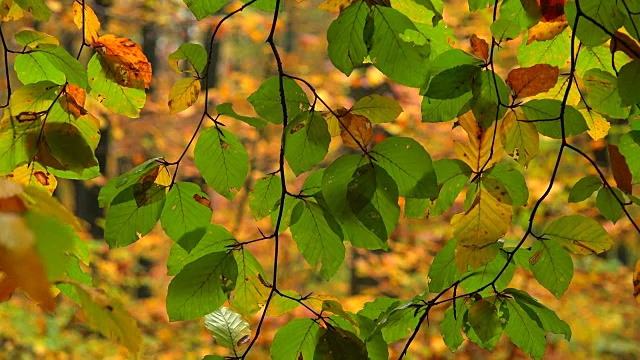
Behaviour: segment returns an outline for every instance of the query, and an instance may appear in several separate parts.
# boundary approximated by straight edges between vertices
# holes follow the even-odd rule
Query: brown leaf
[[[514,92],[517,98],[521,98],[533,96],[548,91],[555,86],[559,75],[559,70],[557,66],[553,66],[546,64],[537,64],[531,67],[515,69],[511,71],[508,75],[506,82]]]
[[[564,15],[564,5],[568,0],[538,0],[540,7],[541,12],[545,21],[551,21],[559,17]]]
[[[632,194],[632,175],[625,159],[623,155],[619,151],[618,147],[615,145],[609,144],[608,147],[611,166],[612,173],[617,186],[621,190],[629,194]]]
[[[207,207],[210,207],[211,201],[208,199],[198,194],[194,194],[193,199],[194,197],[194,200],[203,205]]]
[[[365,148],[370,144],[373,133],[373,128],[371,122],[366,117],[350,113],[343,108],[336,110],[336,112],[340,117],[340,127],[342,140],[345,145],[353,149],[359,149],[360,147],[358,143]]]
[[[65,88],[65,93],[60,98],[60,103],[62,107],[67,113],[71,114],[77,118],[81,117],[83,115],[87,114],[87,111],[83,108],[86,100],[86,91],[78,86],[71,84],[67,84]]]
[[[617,51],[621,51],[632,59],[637,59],[640,54],[640,47],[636,41],[628,35],[616,30],[615,36],[610,43],[610,50],[612,54]]]
[[[550,40],[561,34],[568,25],[568,21],[564,15],[563,15],[549,22],[542,21],[538,23],[532,27],[528,30],[528,36],[527,45],[535,41],[543,41]]]
[[[484,39],[480,38],[475,34],[473,34],[470,40],[470,42],[474,55],[483,60],[487,61],[489,57],[489,48],[488,44]]]
[[[152,70],[151,65],[138,44],[127,38],[120,38],[112,34],[108,34],[99,38],[93,46],[103,57],[110,69],[114,71],[117,76],[115,80],[122,86],[136,88],[140,89],[145,88],[149,88],[152,76]]]

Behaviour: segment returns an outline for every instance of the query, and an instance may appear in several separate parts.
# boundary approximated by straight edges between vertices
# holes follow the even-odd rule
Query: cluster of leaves
[[[346,76],[366,61],[396,83],[421,90],[423,122],[454,122],[468,134],[468,141],[455,143],[455,158],[433,161],[423,146],[411,137],[394,136],[372,145],[374,126],[394,121],[403,110],[393,98],[377,95],[361,97],[348,109],[325,102],[310,82],[287,73],[274,40],[282,1],[250,0],[221,19],[211,36],[211,45],[223,23],[248,7],[274,13],[267,39],[276,64],[277,75],[266,80],[248,99],[256,116],[239,115],[228,102],[211,111],[206,103],[192,138],[177,161],[154,158],[115,178],[100,190],[99,205],[107,207],[105,239],[111,248],[128,246],[148,234],[159,220],[165,232],[174,242],[167,265],[171,280],[166,303],[170,321],[205,318],[206,325],[220,345],[230,348],[234,358],[245,358],[258,338],[265,316],[280,316],[302,305],[313,317],[293,320],[280,329],[272,341],[271,356],[275,359],[321,358],[387,359],[388,344],[407,338],[401,359],[434,306],[451,303],[440,328],[447,346],[454,352],[466,338],[484,348],[493,349],[504,332],[517,347],[539,360],[544,354],[547,331],[572,337],[567,324],[525,292],[508,287],[517,266],[532,272],[537,281],[559,299],[573,278],[573,256],[600,253],[612,247],[612,239],[597,221],[578,214],[559,217],[541,229],[533,225],[539,208],[552,191],[566,151],[576,152],[599,176],[588,175],[573,186],[568,202],[586,201],[597,190],[596,205],[605,218],[616,223],[623,215],[640,231],[629,212],[640,203],[632,185],[640,181],[640,123],[637,118],[640,95],[632,89],[639,73],[640,39],[636,24],[639,0],[600,1],[592,0],[469,0],[470,12],[492,7],[491,43],[473,35],[469,53],[451,46],[451,33],[443,23],[443,0],[327,1],[319,7],[340,13],[327,30],[328,58]],[[24,85],[13,92],[7,77],[9,96],[0,125],[0,195],[0,294],[4,300],[18,287],[49,311],[55,306],[49,284],[80,303],[90,322],[108,337],[118,339],[134,353],[140,350],[141,337],[121,305],[94,289],[78,263],[87,261],[76,220],[51,196],[58,178],[90,179],[100,174],[94,153],[100,136],[98,121],[84,108],[87,94],[116,115],[138,117],[151,81],[151,67],[137,43],[111,34],[101,35],[98,18],[84,1],[73,2],[73,15],[84,40],[75,58],[50,35],[25,29],[14,37],[23,50],[10,50],[0,29],[5,58],[14,53],[14,71]],[[322,295],[304,296],[278,287],[278,254],[281,232],[288,230],[307,264],[329,281],[345,258],[345,241],[365,250],[388,249],[388,240],[400,221],[402,203],[406,218],[436,217],[450,209],[463,190],[466,194],[462,213],[452,216],[452,237],[435,258],[429,272],[430,284],[411,300],[378,298],[356,313],[346,312],[337,299]],[[271,217],[272,229],[258,238],[241,241],[222,226],[211,224],[211,201],[197,184],[177,181],[179,167],[193,145],[194,162],[209,188],[231,201],[246,182],[250,158],[241,141],[221,121],[242,121],[256,128],[278,127],[281,135],[278,165],[254,183],[248,204],[256,220]],[[174,70],[193,75],[175,83],[167,104],[172,114],[196,105],[212,54],[199,44],[184,43],[168,59]],[[555,162],[545,193],[531,202],[523,171],[538,154],[540,135],[560,141]],[[585,152],[569,140],[586,132],[595,140],[607,136],[610,119],[622,119],[626,132],[618,139],[607,137],[616,188]],[[4,0],[0,20],[17,21],[25,11],[38,20],[48,20],[50,12],[43,0]],[[505,81],[496,71],[494,52],[519,37],[525,38],[517,52],[520,67],[509,71]],[[250,250],[251,244],[264,241],[275,244],[270,278]],[[512,229],[512,217],[526,206],[531,209],[524,235],[511,245],[502,240]],[[222,1],[184,0],[198,20],[211,16],[227,4]],[[338,136],[351,153],[340,156],[328,153],[332,138]],[[292,190],[291,174],[307,176],[299,190]],[[85,67],[77,60],[87,47],[95,51]],[[245,320],[263,310],[253,334]]]

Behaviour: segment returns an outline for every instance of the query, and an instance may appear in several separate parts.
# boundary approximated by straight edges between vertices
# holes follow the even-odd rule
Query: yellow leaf
[[[87,323],[109,339],[118,341],[129,350],[132,354],[138,354],[141,348],[142,340],[142,335],[137,326],[136,320],[128,313],[124,310],[121,304],[117,300],[109,298],[102,290],[88,287],[82,284],[71,282],[70,283],[76,290],[83,312],[87,318]]]
[[[323,10],[330,12],[339,12],[353,3],[357,1],[355,0],[326,0],[319,5],[318,4],[318,9]]]
[[[566,18],[562,16],[551,22],[546,22],[542,21],[538,23],[529,29],[528,36],[527,45],[535,41],[543,41],[550,40],[561,34],[568,25]]]
[[[539,134],[534,124],[529,122],[518,121],[518,117],[525,118],[519,109],[515,111],[508,111],[502,122],[500,130],[500,138],[506,153],[519,163],[526,167],[533,158],[538,154],[539,148]]]
[[[373,128],[371,122],[365,117],[361,115],[358,115],[347,112],[344,108],[337,110],[337,114],[340,116],[340,120],[339,124],[341,132],[340,134],[343,142],[346,146],[355,149],[359,149],[360,147],[358,143],[365,148],[370,144],[373,133]]]
[[[12,21],[17,20],[23,17],[24,11],[12,0],[2,0],[0,3],[0,21],[6,22],[7,21]]]
[[[332,137],[340,135],[341,132],[339,123],[337,118],[330,112],[323,112],[322,114],[325,119],[327,123],[329,132]]]
[[[83,15],[83,5],[77,1],[74,1],[72,9],[73,16],[74,22],[79,29],[82,29],[84,24],[85,41],[92,46],[95,44],[99,37],[98,31],[99,31],[101,25],[96,15],[92,9],[85,2],[84,9],[84,18]]]
[[[457,240],[457,249],[466,248],[476,250],[481,250],[493,244],[505,234],[508,230],[511,222],[512,214],[512,206],[505,202],[501,202],[484,189],[480,189],[473,203],[469,209],[465,214],[455,214],[451,221],[454,236]],[[466,269],[465,264],[476,267],[486,263],[486,254],[482,253],[482,257],[475,257],[472,253],[466,256],[464,262],[458,261],[462,268]]]
[[[493,260],[496,256],[500,248],[500,244],[492,244],[484,246],[478,246],[466,244],[461,244],[457,243],[455,250],[455,257],[458,267],[464,272],[468,271],[469,267],[476,268],[484,265]]]
[[[30,166],[27,164],[22,165],[13,170],[12,173],[7,175],[7,177],[16,182],[28,186],[30,185],[42,188],[49,192],[52,195],[57,186],[57,180],[54,175],[50,174],[43,166],[36,162]]]
[[[170,109],[170,113],[173,114],[183,111],[193,105],[197,99],[201,89],[201,85],[199,80],[194,78],[185,78],[177,82],[170,91],[168,103]]]
[[[611,124],[602,116],[594,111],[590,111],[586,109],[581,109],[580,112],[584,117],[588,127],[589,127],[588,134],[595,140],[599,140],[604,138],[608,134]]]
[[[496,123],[494,122],[491,127],[484,131],[479,127],[477,121],[470,111],[458,118],[457,124],[461,126],[468,134],[469,142],[467,145],[460,142],[454,141],[454,149],[457,157],[467,163],[474,171],[478,171],[486,164],[485,168],[489,168],[499,160],[504,153],[499,136],[495,136],[495,142],[493,136]],[[490,159],[492,145],[493,143],[493,153]]]

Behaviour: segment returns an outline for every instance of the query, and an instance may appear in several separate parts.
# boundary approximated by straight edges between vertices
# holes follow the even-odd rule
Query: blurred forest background
[[[139,119],[127,119],[102,110],[98,103],[87,104],[88,110],[102,121],[103,137],[97,153],[104,177],[87,182],[60,180],[55,194],[89,224],[84,237],[91,251],[94,283],[122,301],[136,319],[145,335],[142,359],[197,359],[216,351],[216,345],[201,321],[169,323],[164,306],[169,279],[165,264],[172,243],[159,228],[132,246],[109,251],[100,227],[103,215],[96,201],[99,188],[109,179],[156,155],[172,161],[179,157],[195,128],[204,99],[186,111],[170,117],[167,101],[170,88],[181,76],[172,71],[166,57],[185,41],[207,45],[213,28],[223,15],[242,5],[234,0],[218,14],[197,23],[181,0],[98,0],[90,3],[106,32],[128,37],[140,44],[153,67],[153,78],[146,105]],[[574,335],[570,344],[557,336],[550,340],[546,353],[548,359],[640,359],[640,310],[633,298],[631,265],[638,259],[640,240],[626,220],[614,225],[607,221],[603,224],[617,242],[613,250],[602,257],[575,258],[576,274],[569,290],[560,301],[536,283],[531,274],[520,271],[512,284],[536,297],[571,325]],[[335,15],[317,9],[320,0],[287,0],[276,35],[287,73],[307,79],[332,106],[348,108],[357,98],[373,93],[390,95],[400,101],[405,111],[396,122],[377,126],[375,140],[401,133],[419,140],[435,160],[452,154],[452,141],[467,136],[461,129],[452,130],[452,123],[422,124],[418,91],[391,84],[373,67],[361,67],[347,78],[333,67],[326,55],[326,29]],[[402,221],[389,243],[390,252],[370,252],[347,248],[347,260],[330,284],[312,273],[285,232],[281,249],[280,287],[301,293],[328,294],[338,297],[347,310],[359,310],[363,303],[382,296],[409,298],[424,290],[428,282],[427,272],[434,256],[450,236],[450,210],[438,218]],[[63,299],[55,314],[46,315],[19,293],[11,301],[0,304],[0,359],[128,359],[127,351],[84,325],[79,307]],[[249,8],[224,24],[213,48],[214,57],[209,104],[232,102],[239,113],[250,115],[252,110],[246,99],[266,78],[276,74],[273,59],[265,42],[272,16]],[[239,122],[226,122],[240,136],[252,160],[250,175],[241,193],[231,202],[210,191],[215,222],[228,228],[239,239],[255,238],[259,229],[270,229],[269,219],[256,223],[246,205],[254,179],[277,168],[278,134],[270,126],[257,131]],[[412,359],[524,359],[524,355],[504,337],[493,354],[468,342],[454,355],[445,346],[437,326],[445,308],[432,310],[429,327],[422,329],[412,347]],[[489,40],[490,10],[469,14],[466,0],[445,0],[445,23],[449,25],[449,41],[467,52],[472,33]],[[576,204],[567,204],[568,189],[585,174],[585,167],[567,165],[549,201],[545,202],[538,220],[577,212],[603,221],[591,200]],[[78,50],[81,35],[71,19],[71,1],[50,0],[54,20],[46,24],[31,22],[29,27],[55,35],[72,54]],[[542,139],[540,154],[525,173],[533,202],[543,192],[554,158],[543,155],[556,149],[558,142]],[[251,358],[267,359],[270,340],[278,328],[290,318],[310,315],[302,307],[283,317],[269,318]],[[497,71],[504,76],[516,63],[518,41],[511,41],[499,50]],[[513,241],[524,232],[528,215],[527,211],[514,215],[514,226],[506,241]],[[251,249],[270,273],[271,243],[263,242]],[[607,170],[605,142],[584,143]],[[12,39],[22,23],[5,23],[2,28],[11,48],[18,48]],[[181,168],[181,176],[200,183],[191,157]],[[329,160],[346,150],[337,141],[331,145]],[[399,341],[390,353],[396,358],[403,344]],[[614,124],[608,136],[617,136]],[[86,51],[82,60],[86,62],[91,54]],[[453,209],[459,212],[462,204],[456,204]]]

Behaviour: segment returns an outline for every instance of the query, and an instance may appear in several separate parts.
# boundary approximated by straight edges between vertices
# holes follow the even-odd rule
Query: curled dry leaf
[[[528,36],[527,45],[535,41],[543,41],[550,40],[554,38],[558,35],[562,33],[568,25],[568,21],[564,15],[563,15],[549,22],[542,21],[531,27],[528,31]]]
[[[511,71],[508,75],[506,82],[511,88],[515,94],[515,98],[521,98],[533,96],[548,91],[555,86],[559,75],[559,70],[557,66],[553,66],[546,64],[537,64],[531,67],[515,69]]]
[[[84,24],[84,30],[85,40],[88,44],[92,46],[95,44],[99,37],[98,31],[99,31],[101,25],[94,11],[86,4],[84,4],[84,17],[83,14],[83,6],[79,1],[74,1],[72,8],[73,18],[74,22],[79,29],[82,29]]]
[[[93,46],[102,56],[108,67],[116,73],[116,81],[122,86],[140,89],[149,88],[152,76],[152,70],[151,65],[139,45],[127,38],[121,38],[111,34],[107,34],[99,38]]]
[[[346,146],[355,149],[359,149],[360,147],[358,143],[365,148],[370,144],[373,133],[373,128],[371,122],[366,117],[350,113],[345,108],[339,108],[336,112],[340,117],[340,121],[341,139]]]
[[[612,54],[617,51],[621,51],[632,59],[637,59],[640,55],[640,45],[632,38],[628,35],[619,31],[616,31],[615,36],[610,43],[610,50]]]
[[[473,34],[470,40],[470,42],[474,55],[486,61],[488,60],[489,56],[489,48],[488,43],[484,39],[480,38],[475,34]]]

